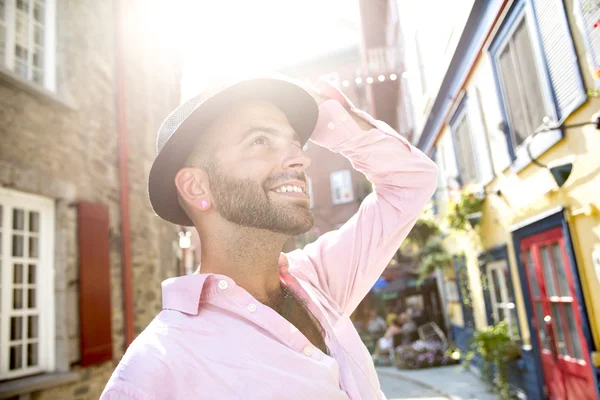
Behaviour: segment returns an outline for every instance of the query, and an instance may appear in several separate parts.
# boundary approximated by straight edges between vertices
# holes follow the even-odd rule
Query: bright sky
[[[185,66],[183,81],[183,97],[186,98],[201,91],[207,82],[230,77],[237,78],[255,74],[269,73],[282,66],[292,64],[340,48],[356,45],[359,41],[359,13],[358,0],[302,0],[298,1],[282,0],[220,0],[216,1],[200,0],[154,0],[162,5],[153,19],[166,36],[161,40],[182,40],[180,44],[184,50]]]

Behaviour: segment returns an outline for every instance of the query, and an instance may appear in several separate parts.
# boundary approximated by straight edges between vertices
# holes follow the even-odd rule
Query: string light
[[[361,77],[357,77],[355,80],[355,83],[358,85],[360,85],[362,82],[363,81]]]
[[[342,83],[343,87],[349,87],[350,84],[348,80],[344,80]]]
[[[393,73],[393,74],[390,75],[390,80],[395,81],[397,80],[397,75]]]
[[[385,80],[385,76],[383,75],[379,75],[378,78],[379,81],[382,82]]]
[[[371,77],[367,77],[366,81],[368,84],[372,84],[373,82],[373,78]]]

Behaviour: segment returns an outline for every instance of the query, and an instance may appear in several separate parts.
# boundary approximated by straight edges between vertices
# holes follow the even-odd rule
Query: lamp
[[[563,164],[562,164],[551,167],[548,167],[558,187],[562,187],[568,179],[571,174],[573,167],[573,162],[568,162]]]

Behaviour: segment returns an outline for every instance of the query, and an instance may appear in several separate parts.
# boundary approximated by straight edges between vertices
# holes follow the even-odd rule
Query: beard
[[[226,220],[241,226],[252,228],[263,229],[289,236],[295,236],[309,231],[314,224],[314,216],[308,205],[304,206],[292,203],[286,204],[277,203],[271,200],[269,193],[274,184],[290,179],[297,179],[305,181],[303,173],[290,173],[268,178],[260,184],[250,179],[238,179],[230,177],[213,163],[207,169],[211,190],[214,200],[213,206]]]

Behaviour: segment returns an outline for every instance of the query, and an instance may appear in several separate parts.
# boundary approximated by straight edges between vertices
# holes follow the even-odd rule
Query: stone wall
[[[57,372],[78,371],[79,379],[74,383],[30,394],[34,399],[97,399],[113,369],[114,363],[83,369],[76,366],[80,358],[78,324],[78,264],[75,203],[82,200],[106,204],[109,208],[112,318],[114,358],[118,362],[124,351],[124,324],[123,315],[119,162],[115,22],[115,2],[57,0],[57,91],[53,94],[0,73],[0,185],[20,191],[42,195],[56,200],[55,290],[56,342]],[[179,101],[179,62],[161,49],[143,41],[145,33],[133,24],[129,29],[125,46],[125,79],[129,177],[129,193],[134,294],[135,333],[140,333],[161,308],[160,281],[176,274],[176,260],[172,244],[177,238],[177,228],[155,216],[147,199],[146,181],[155,152],[155,137],[160,123]],[[139,4],[131,3],[130,15],[134,15]]]

